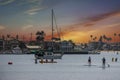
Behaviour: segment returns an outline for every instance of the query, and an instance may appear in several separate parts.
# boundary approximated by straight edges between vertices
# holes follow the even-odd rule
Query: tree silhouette
[[[120,41],[120,33],[118,34],[119,38],[119,43]]]
[[[17,34],[16,37],[17,41],[19,37]]]
[[[91,39],[92,42],[93,35],[90,35]]]
[[[44,40],[45,35],[44,31],[37,31],[36,35],[37,37],[36,36],[36,41],[41,42],[45,41]]]
[[[44,44],[45,32],[43,31],[37,31],[36,34],[37,38],[36,36],[36,40],[40,45],[42,49],[44,48]]]
[[[116,40],[115,38],[116,36],[118,34],[114,33],[114,43]]]
[[[7,39],[11,38],[10,37],[10,34],[7,34]]]
[[[97,37],[94,37],[93,40],[96,41]]]
[[[104,42],[108,40],[107,39],[106,35],[103,35]]]

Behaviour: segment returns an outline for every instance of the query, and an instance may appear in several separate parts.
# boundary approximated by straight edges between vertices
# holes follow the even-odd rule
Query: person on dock
[[[105,68],[106,62],[106,60],[104,56],[102,59],[102,64],[103,68]]]
[[[118,51],[116,54],[118,55]]]
[[[43,58],[41,58],[40,63],[43,64],[44,63]]]
[[[46,63],[48,63],[48,59],[46,59]]]
[[[110,64],[106,65],[109,67],[110,67]]]
[[[112,58],[112,62],[114,62],[114,58]]]
[[[117,60],[119,59],[115,58],[115,62],[117,62]]]
[[[55,62],[54,61],[54,58],[51,58],[51,63]]]
[[[88,65],[91,66],[91,57],[89,55],[88,61]]]
[[[35,59],[35,64],[37,64],[37,59]]]

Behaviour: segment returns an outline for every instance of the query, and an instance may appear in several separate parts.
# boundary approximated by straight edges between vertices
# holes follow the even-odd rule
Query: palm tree
[[[7,38],[10,38],[10,34],[7,34]]]
[[[40,42],[43,41],[44,41],[45,34],[44,31],[38,31],[36,34],[37,38],[36,36],[36,40]]]
[[[119,38],[119,43],[120,41],[120,33],[118,34]]]
[[[90,35],[91,39],[92,42],[93,35]]]
[[[44,48],[44,41],[45,35],[44,31],[37,31],[36,34],[37,38],[36,36],[36,40],[39,44],[40,42],[41,47]]]
[[[106,35],[103,35],[104,42],[106,41],[104,40],[108,40],[107,39]]]
[[[94,37],[95,42],[97,38],[98,37]]]
[[[16,37],[17,41],[19,37],[17,34]]]
[[[114,43],[116,40],[115,38],[116,36],[118,34],[114,33]]]
[[[7,34],[7,39],[11,38],[10,37],[10,34]]]

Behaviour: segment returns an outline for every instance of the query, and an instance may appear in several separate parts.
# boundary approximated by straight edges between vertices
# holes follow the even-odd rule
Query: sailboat
[[[40,58],[45,59],[61,59],[63,55],[63,54],[61,50],[57,51],[54,50],[55,45],[54,47],[54,45],[55,41],[54,43],[55,40],[60,41],[61,41],[60,36],[59,34],[59,38],[55,38],[54,35],[54,22],[53,21],[55,17],[53,9],[51,10],[52,14],[52,32],[51,45],[51,51],[45,50],[41,50],[39,53],[35,54],[35,58],[38,59],[42,59]],[[58,33],[58,30],[57,31]]]

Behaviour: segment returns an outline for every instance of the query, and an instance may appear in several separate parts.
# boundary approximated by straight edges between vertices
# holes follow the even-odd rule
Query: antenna
[[[30,33],[30,41],[32,41],[32,35],[34,34]]]

